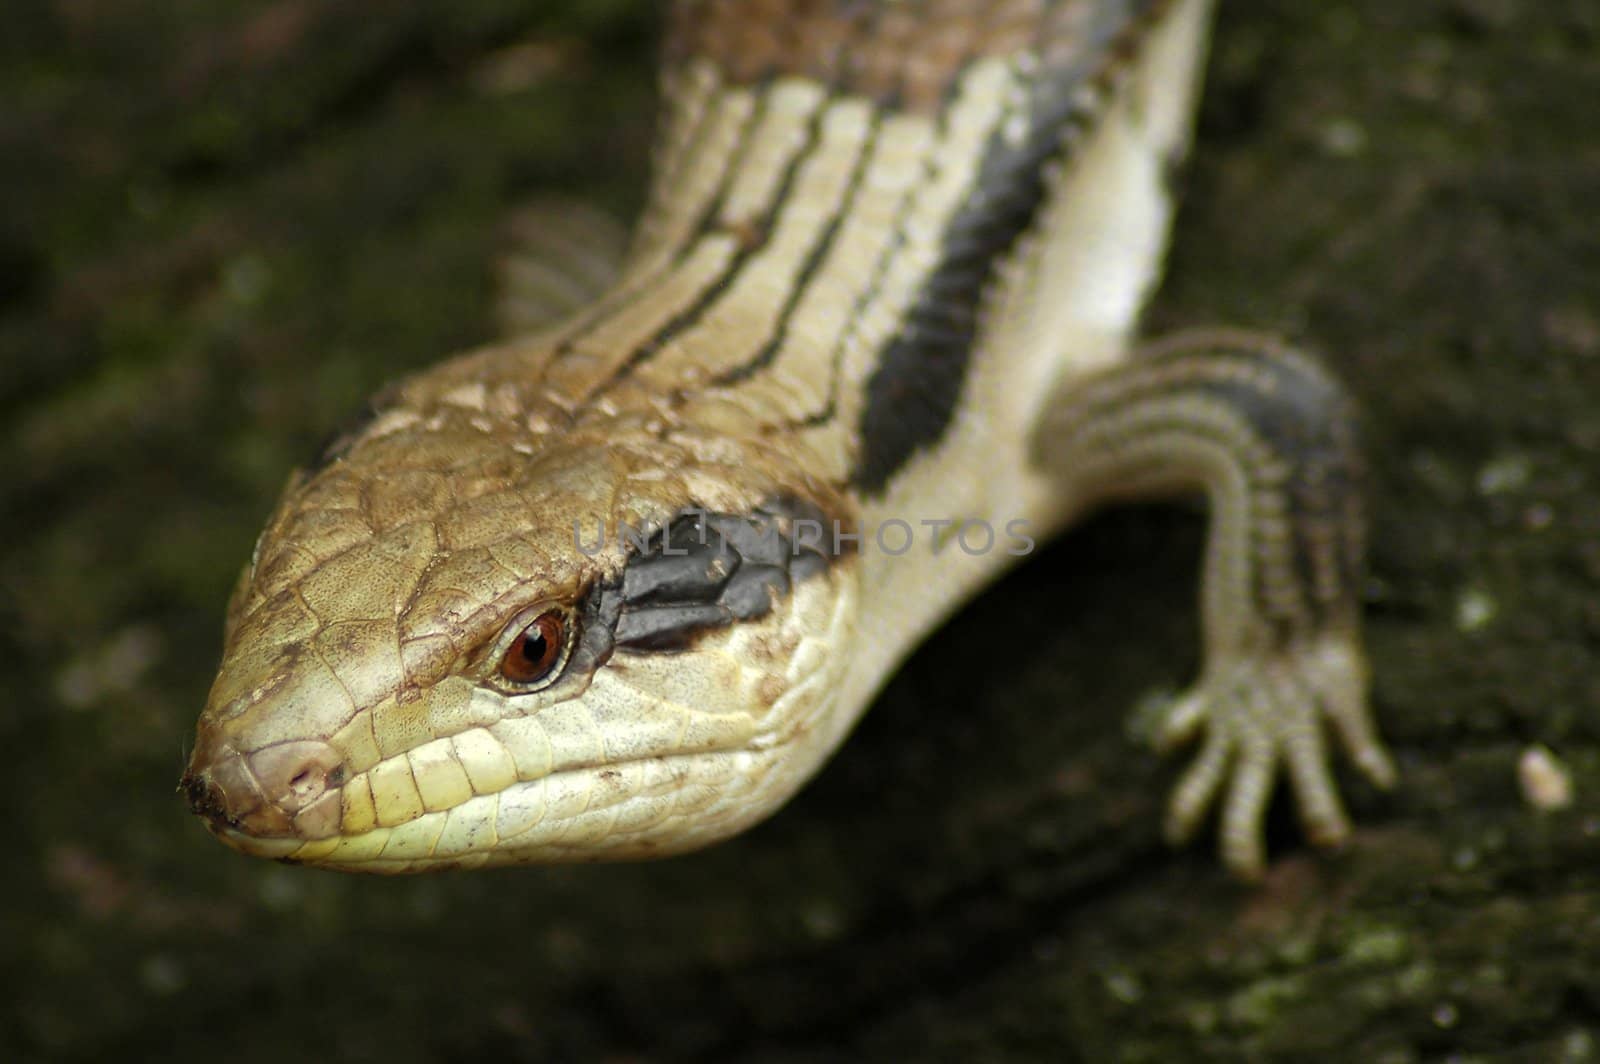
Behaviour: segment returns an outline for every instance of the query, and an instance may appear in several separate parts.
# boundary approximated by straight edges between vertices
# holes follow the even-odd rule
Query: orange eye
[[[499,672],[504,679],[518,685],[530,685],[546,679],[562,659],[566,640],[566,620],[562,611],[551,609],[539,615],[523,629],[506,652],[500,663]]]

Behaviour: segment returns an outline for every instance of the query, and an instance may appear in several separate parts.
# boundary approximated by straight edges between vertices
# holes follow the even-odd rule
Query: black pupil
[[[522,645],[522,653],[526,661],[534,666],[540,665],[543,661],[547,652],[547,641],[543,633],[535,626],[524,633]]]

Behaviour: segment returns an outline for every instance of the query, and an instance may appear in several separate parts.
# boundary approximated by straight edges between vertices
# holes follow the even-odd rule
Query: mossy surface
[[[1229,884],[1206,849],[1169,852],[1158,843],[1161,795],[1177,771],[1142,752],[1125,722],[1129,706],[1192,675],[1200,520],[1180,510],[1145,508],[1095,518],[972,605],[902,671],[832,766],[781,815],[736,842],[675,862],[385,880],[324,874],[241,859],[210,840],[173,790],[216,655],[225,595],[288,471],[385,379],[491,335],[490,262],[518,203],[575,193],[622,214],[637,207],[651,129],[654,18],[647,4],[388,0],[102,4],[15,0],[0,51],[0,457],[0,684],[7,856],[0,921],[11,985],[0,1020],[5,1059],[544,1059],[1427,1060],[1600,1059],[1600,126],[1600,9],[1525,0],[1226,2],[1168,282],[1150,327],[1226,322],[1278,330],[1325,353],[1365,406],[1375,489],[1369,621],[1379,714],[1405,775],[1392,797],[1348,780],[1360,832],[1336,859],[1305,851],[1285,810],[1273,814],[1274,868],[1259,888]],[[1553,748],[1573,777],[1572,809],[1535,812],[1518,791],[1517,760],[1535,742]]]

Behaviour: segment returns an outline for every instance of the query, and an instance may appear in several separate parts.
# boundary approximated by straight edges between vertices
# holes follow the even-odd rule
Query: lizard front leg
[[[1196,491],[1207,496],[1210,518],[1202,587],[1204,663],[1199,683],[1165,712],[1157,743],[1167,749],[1203,732],[1200,749],[1170,798],[1166,831],[1174,843],[1190,838],[1217,797],[1222,795],[1221,854],[1234,873],[1254,878],[1263,866],[1263,817],[1279,771],[1287,771],[1307,834],[1320,845],[1338,845],[1350,830],[1331,772],[1323,731],[1327,724],[1365,775],[1382,788],[1392,785],[1396,771],[1374,728],[1367,702],[1368,671],[1361,643],[1359,597],[1364,551],[1362,468],[1351,403],[1336,382],[1310,358],[1267,338],[1243,332],[1209,331],[1180,334],[1146,348],[1119,366],[1062,380],[1035,429],[1031,458],[1057,480],[1075,506]]]

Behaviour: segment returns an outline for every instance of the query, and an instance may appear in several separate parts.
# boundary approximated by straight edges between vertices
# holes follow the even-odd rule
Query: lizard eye
[[[530,618],[525,614],[513,622],[513,627],[520,626],[520,631],[515,635],[500,662],[497,673],[507,683],[522,690],[541,683],[553,675],[566,656],[569,626],[565,612],[556,608],[545,608]]]

